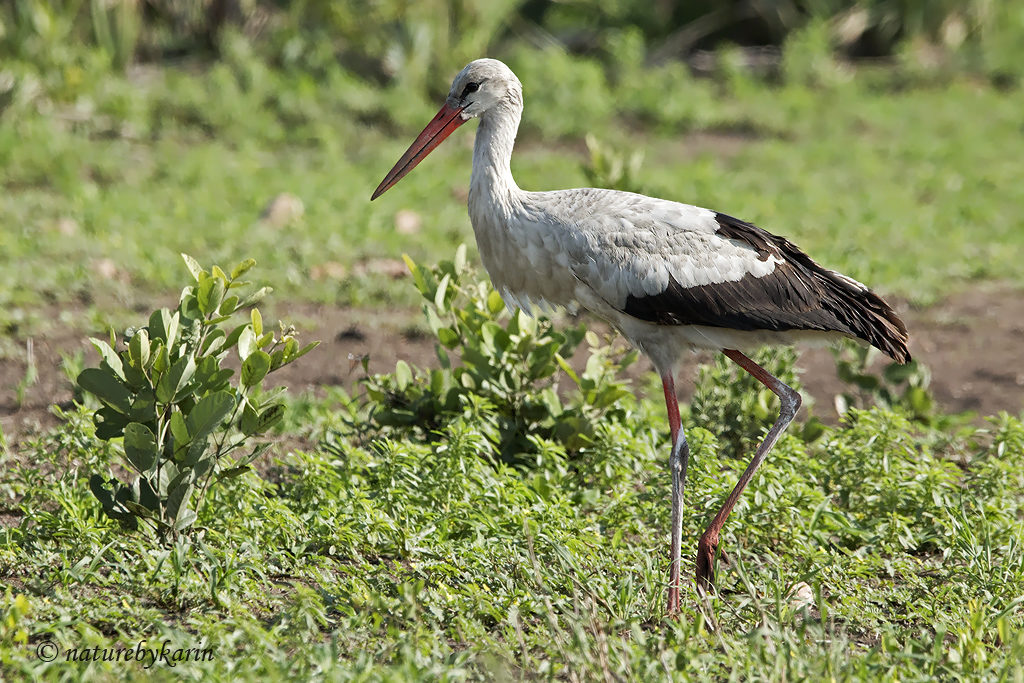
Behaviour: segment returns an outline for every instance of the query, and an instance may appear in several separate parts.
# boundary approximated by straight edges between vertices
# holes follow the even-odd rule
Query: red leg
[[[755,472],[794,417],[801,404],[800,394],[776,378],[739,351],[728,349],[722,352],[779,397],[781,406],[780,415],[758,447],[751,462],[699,541],[696,560],[696,578],[698,589],[702,591],[708,591],[714,587],[714,558],[719,539],[720,531],[740,496]]]
[[[683,494],[689,457],[688,443],[681,425],[678,403],[671,371],[662,375],[663,386],[672,440],[672,447],[669,464],[672,477],[672,504],[671,559],[667,606],[667,611],[670,615],[678,613],[680,608],[680,591],[681,581],[680,574]]]

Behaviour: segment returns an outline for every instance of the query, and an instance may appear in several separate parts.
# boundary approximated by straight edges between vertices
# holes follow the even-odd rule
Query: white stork
[[[888,304],[859,282],[817,264],[791,242],[741,220],[707,209],[627,192],[589,188],[542,192],[521,191],[510,172],[510,161],[523,107],[522,84],[504,63],[490,58],[472,61],[455,77],[445,104],[374,191],[373,200],[399,181],[460,125],[473,118],[481,119],[475,141],[468,207],[481,259],[494,285],[510,307],[518,306],[529,313],[533,306],[580,306],[604,319],[651,359],[662,380],[671,434],[672,518],[668,613],[677,613],[680,601],[681,510],[689,450],[681,424],[673,377],[677,361],[685,349],[718,349],[780,397],[780,415],[756,450],[755,456],[697,544],[696,583],[702,593],[713,588],[713,563],[721,529],[743,490],[800,407],[801,395],[740,352],[766,344],[851,338],[870,343],[901,363],[909,360],[907,329]]]

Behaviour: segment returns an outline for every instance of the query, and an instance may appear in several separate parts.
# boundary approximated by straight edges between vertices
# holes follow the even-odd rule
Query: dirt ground
[[[1020,364],[1024,329],[1024,293],[1006,286],[986,285],[963,291],[934,306],[919,310],[897,305],[911,333],[911,352],[932,370],[932,390],[941,408],[948,411],[975,411],[980,417],[1006,410],[1015,415],[1024,410],[1024,367]],[[363,371],[353,359],[368,355],[370,372],[391,371],[399,358],[420,366],[436,365],[432,339],[417,330],[418,310],[376,311],[305,305],[278,305],[275,310],[263,311],[279,315],[298,325],[302,340],[320,339],[323,343],[301,361],[274,374],[272,379],[296,392],[328,385],[354,386]],[[32,339],[32,346],[39,379],[26,388],[19,405],[18,386],[26,377],[25,357],[0,363],[0,429],[10,445],[57,423],[49,408],[53,403],[67,405],[72,399],[72,388],[60,366],[62,354],[72,354],[78,349],[86,349],[90,363],[96,361],[86,335],[76,330]],[[814,399],[815,413],[824,419],[832,418],[832,398],[844,388],[836,376],[832,354],[826,349],[803,349],[800,358],[805,389]],[[677,383],[684,397],[690,395],[696,365],[711,357],[707,354],[694,354],[682,370]],[[630,370],[635,376],[651,368],[644,359]],[[19,338],[15,343],[24,351],[29,340]]]

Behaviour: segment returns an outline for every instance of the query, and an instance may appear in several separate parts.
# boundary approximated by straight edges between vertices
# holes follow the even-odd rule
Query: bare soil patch
[[[898,305],[911,333],[911,353],[930,367],[933,375],[931,388],[941,408],[950,412],[975,411],[981,418],[1004,410],[1016,415],[1024,409],[1024,367],[1020,363],[1024,337],[1024,294],[1010,287],[1001,285],[981,285],[956,293],[940,304],[920,310]],[[359,359],[367,356],[370,372],[390,372],[398,359],[429,368],[437,364],[432,338],[422,332],[417,309],[385,311],[299,304],[280,304],[265,313],[297,323],[303,340],[321,339],[323,343],[305,358],[272,377],[295,393],[340,385],[352,389],[363,374]],[[91,364],[96,359],[86,337],[103,334],[58,326],[32,341],[39,380],[26,389],[19,405],[17,387],[26,375],[25,356],[0,363],[0,426],[10,444],[56,424],[51,405],[71,405],[73,390],[61,369],[61,357],[84,348]],[[832,354],[826,349],[804,349],[799,359],[806,391],[815,401],[815,413],[824,418],[832,416],[832,398],[845,388],[836,376]],[[678,383],[685,398],[691,393],[697,365],[710,358],[710,354],[694,354],[684,366]],[[651,369],[644,359],[629,371],[636,377]],[[18,348],[25,349],[26,339],[14,339]]]

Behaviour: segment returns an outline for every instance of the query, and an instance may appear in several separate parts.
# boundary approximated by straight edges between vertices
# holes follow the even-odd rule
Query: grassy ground
[[[166,547],[147,535],[127,536],[102,516],[86,485],[87,472],[107,470],[113,454],[91,438],[86,415],[71,415],[66,428],[24,448],[25,458],[6,457],[5,491],[20,501],[15,524],[4,531],[0,562],[8,584],[2,664],[10,676],[104,679],[127,675],[298,678],[413,679],[498,677],[748,679],[1016,679],[1024,661],[1021,455],[1024,425],[1004,415],[987,428],[951,438],[945,431],[924,429],[886,411],[857,412],[813,442],[786,437],[738,508],[722,542],[732,564],[718,576],[721,593],[705,616],[689,588],[680,620],[663,619],[668,486],[662,416],[629,401],[598,430],[592,446],[569,452],[559,443],[536,437],[531,461],[512,466],[498,462],[477,420],[455,419],[435,442],[407,438],[357,446],[340,422],[336,403],[300,406],[291,419],[327,437],[318,446],[279,457],[264,479],[248,474],[216,492],[199,519],[199,536]],[[713,434],[693,427],[694,456],[685,522],[685,537],[693,540],[744,464],[718,455]],[[135,646],[212,649],[212,661],[170,664],[67,661],[68,652]],[[57,661],[40,662],[38,647],[56,647]]]
[[[587,406],[585,441],[565,436],[566,419],[515,433],[519,449],[508,453],[493,397],[469,391],[465,409],[440,415],[440,434],[383,426],[369,418],[393,406],[386,397],[356,400],[334,391],[294,398],[271,458],[262,468],[215,489],[192,534],[168,545],[145,533],[127,535],[103,515],[87,484],[91,473],[125,476],[118,448],[95,439],[88,410],[65,406],[59,430],[2,449],[0,571],[7,586],[0,625],[0,666],[5,678],[114,679],[122,677],[410,679],[508,677],[684,679],[1021,679],[1024,657],[1024,425],[1012,415],[994,416],[981,430],[932,413],[909,422],[905,408],[855,411],[836,429],[797,429],[783,440],[726,527],[720,595],[704,614],[690,589],[679,621],[663,619],[668,521],[667,430],[658,404],[626,397],[599,414]],[[174,295],[182,282],[179,251],[227,264],[252,256],[279,300],[411,308],[420,299],[413,287],[382,272],[404,251],[427,264],[445,257],[470,235],[464,205],[471,135],[464,131],[376,204],[369,193],[437,105],[399,92],[377,93],[336,73],[320,83],[272,70],[237,46],[218,67],[139,69],[126,78],[65,73],[43,87],[18,79],[0,121],[4,200],[0,205],[0,350],[9,357],[22,339],[68,325],[92,329],[109,320],[128,322]],[[693,80],[681,67],[621,74],[613,84],[584,62],[523,52],[508,59],[526,84],[527,112],[514,171],[523,188],[585,185],[588,159],[580,140],[589,131],[616,150],[644,150],[645,162],[630,182],[651,194],[715,207],[790,236],[823,262],[896,295],[924,305],[977,280],[1023,285],[1020,172],[1022,89],[1002,90],[967,77],[909,89],[890,73],[828,71],[822,82],[770,87],[738,75],[717,83]],[[754,442],[770,406],[750,406],[761,422],[739,422],[733,411],[745,389],[719,368],[703,379],[709,395],[688,421],[694,450],[684,534],[694,541],[744,465],[726,444]],[[156,648],[172,661],[76,662],[105,648]],[[268,201],[286,191],[302,201],[302,216],[259,218]],[[173,662],[177,648],[210,648],[211,661]],[[396,231],[396,214],[415,210],[414,228]]]

